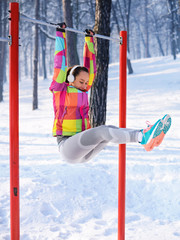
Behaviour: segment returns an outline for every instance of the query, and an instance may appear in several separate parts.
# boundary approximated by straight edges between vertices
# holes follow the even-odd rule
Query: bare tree
[[[4,45],[3,42],[0,41],[0,102],[4,101],[3,100],[3,70],[2,66],[3,62],[2,56],[3,46]],[[2,18],[2,1],[0,1],[0,36],[2,36],[2,22],[1,24]]]
[[[112,14],[114,21],[116,24],[118,32],[118,34],[121,28],[122,28],[127,31],[127,47],[128,53],[130,53],[130,49],[129,45],[130,39],[129,41],[130,35],[129,33],[130,29],[130,16],[131,4],[131,0],[121,0],[123,1],[117,0],[116,2],[112,3]],[[129,75],[133,73],[133,70],[129,56],[127,59],[127,63]],[[119,25],[122,24],[122,26]]]
[[[177,35],[178,21],[178,17],[176,4],[176,0],[168,0],[168,1],[170,8],[170,13],[171,21],[170,25],[171,37],[171,49],[174,60],[176,59],[177,43]]]
[[[42,67],[43,71],[44,79],[47,79],[46,61],[46,42],[47,38],[43,31],[40,31],[40,36],[41,44],[42,60]],[[46,21],[47,13],[47,4],[46,0],[43,0],[41,3],[41,19],[44,21]],[[47,26],[41,26],[40,30],[43,28],[45,32],[46,30],[47,32]]]
[[[145,27],[144,29],[145,31],[145,46],[146,44],[145,49],[145,57],[148,58],[150,57],[149,42],[149,22],[148,13],[149,15],[148,10],[148,0],[145,0],[144,2],[145,18],[145,25],[144,23]]]
[[[33,105],[32,109],[35,110],[38,108],[38,26],[36,23],[35,28],[34,45],[34,63],[33,61],[34,65],[32,66],[34,66],[33,71]],[[39,0],[35,0],[35,18],[38,19],[39,17]]]
[[[154,29],[155,27],[154,35],[157,41],[160,53],[162,56],[166,56],[165,55],[162,44],[163,39],[161,38],[160,34],[159,34],[162,28],[163,22],[160,18],[160,17],[156,15],[154,11],[152,9],[151,14],[151,15],[153,19]]]
[[[0,42],[0,102],[3,101],[3,85],[6,80],[6,68],[7,64],[6,63],[7,47],[7,43],[5,42]],[[2,0],[1,2],[0,0],[0,37],[4,37],[7,38],[7,12],[7,7],[8,5],[6,0]]]
[[[130,37],[129,33],[130,27],[130,18],[131,4],[131,0],[128,0],[127,4],[126,5],[126,0],[124,0],[125,11],[126,15],[127,27],[127,38],[128,36],[127,41],[127,49],[129,54],[130,52],[130,43],[129,45],[130,39],[129,39]],[[130,59],[131,58],[127,57],[127,64],[129,72],[129,74],[132,74],[133,72],[133,70]]]
[[[93,85],[91,89],[90,104],[90,117],[91,125],[94,127],[99,126],[103,124],[105,124],[106,118],[106,107],[107,93],[108,75],[109,53],[109,40],[99,39],[100,38],[96,39],[95,40],[96,59],[97,73]],[[98,0],[96,0],[96,6],[95,25],[94,29],[95,33],[101,34],[109,36],[110,34],[110,22],[111,4],[111,0],[104,1]]]
[[[67,37],[67,63],[68,67],[79,64],[79,60],[77,50],[76,44],[77,40],[77,35],[73,33],[69,32],[66,33]],[[73,26],[72,9],[71,0],[63,0],[63,5],[64,21],[66,22],[67,26],[72,28]]]
[[[178,41],[179,53],[180,51],[180,0],[178,0]]]

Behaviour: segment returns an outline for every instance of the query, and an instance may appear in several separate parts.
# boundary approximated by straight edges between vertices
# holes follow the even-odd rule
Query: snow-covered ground
[[[70,165],[61,160],[57,149],[56,140],[51,134],[53,119],[52,96],[48,89],[51,79],[47,80],[39,80],[39,109],[32,112],[32,80],[24,79],[20,84],[20,224],[21,240],[112,240],[117,239],[118,181],[118,146],[110,143],[96,158],[85,164]],[[128,77],[127,122],[128,128],[144,128],[146,120],[153,122],[168,112],[172,117],[172,126],[161,146],[148,153],[138,144],[127,144],[126,219],[126,240],[175,240],[180,239],[180,106],[180,55],[176,61],[169,57],[144,59],[133,61],[134,74]],[[0,103],[0,229],[0,239],[5,240],[10,239],[9,163],[9,130],[8,85],[5,85],[4,102]],[[109,66],[109,79],[107,124],[118,125],[118,63]]]

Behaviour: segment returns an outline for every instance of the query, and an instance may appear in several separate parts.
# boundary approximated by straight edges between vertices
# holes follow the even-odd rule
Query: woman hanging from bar
[[[125,144],[131,142],[139,143],[144,147],[146,151],[150,151],[155,147],[160,145],[171,124],[171,117],[167,114],[161,119],[160,119],[153,125],[148,124],[147,129],[134,130],[136,129],[119,128],[115,126],[109,126],[103,125],[95,128],[91,128],[88,114],[89,114],[88,91],[91,87],[96,73],[96,66],[93,37],[94,33],[92,30],[85,29],[85,39],[83,59],[83,66],[77,65],[67,69],[66,52],[66,34],[65,32],[66,24],[61,22],[56,30],[55,54],[54,61],[54,73],[52,82],[50,88],[53,94],[54,115],[53,136],[57,138],[58,147],[61,155],[64,160],[70,163],[80,163],[87,162],[95,156],[110,142],[118,144]]]

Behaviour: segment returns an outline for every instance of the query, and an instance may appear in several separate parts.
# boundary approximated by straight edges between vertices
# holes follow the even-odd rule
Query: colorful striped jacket
[[[50,88],[53,94],[53,102],[55,118],[54,117],[53,132],[53,136],[61,135],[66,136],[71,136],[75,134],[90,128],[89,116],[88,115],[89,109],[88,96],[88,92],[84,92],[79,90],[65,82],[66,80],[67,69],[66,52],[66,34],[63,32],[57,31],[56,34],[55,52],[54,63],[54,73],[52,82]],[[85,37],[84,51],[83,56],[83,64],[89,71],[89,81],[87,91],[91,88],[96,72],[96,66],[93,37]]]

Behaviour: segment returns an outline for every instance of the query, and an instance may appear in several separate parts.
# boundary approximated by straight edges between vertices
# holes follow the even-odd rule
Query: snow
[[[48,80],[39,79],[39,109],[32,112],[32,80],[24,78],[20,84],[20,122],[19,127],[20,137],[20,226],[21,240],[55,240],[59,239],[74,240],[107,240],[117,239],[118,204],[118,146],[110,143],[96,158],[87,163],[72,165],[68,164],[61,159],[57,148],[56,139],[51,136],[53,119],[52,96],[48,89],[51,81],[51,76]],[[153,122],[168,112],[172,117],[172,126],[161,146],[147,153],[140,144],[127,144],[126,183],[126,239],[141,240],[176,240],[180,238],[180,156],[180,129],[179,125],[180,119],[180,55],[175,62],[171,56],[136,60],[132,62],[135,74],[128,76],[127,119],[127,128],[144,128],[146,120]],[[10,239],[9,161],[9,105],[8,84],[5,84],[4,102],[0,103],[0,110],[1,114],[0,123],[0,180],[1,184],[0,199],[0,239],[5,240]],[[109,65],[109,71],[107,119],[107,124],[118,125],[118,63]]]

